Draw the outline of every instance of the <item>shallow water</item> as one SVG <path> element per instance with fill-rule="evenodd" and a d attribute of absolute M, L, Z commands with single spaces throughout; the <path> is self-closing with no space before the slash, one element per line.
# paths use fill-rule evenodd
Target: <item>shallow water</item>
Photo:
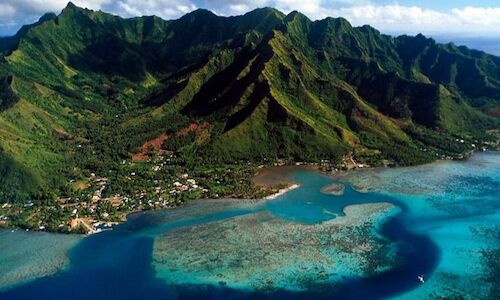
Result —
<path fill-rule="evenodd" d="M 27 232 L 23 230 L 0 230 L 0 288 L 9 285 L 22 283 L 34 278 L 50 275 L 68 266 L 67 251 L 74 246 L 82 237 L 75 235 L 68 236 L 36 232 Z"/>
<path fill-rule="evenodd" d="M 266 201 L 222 200 L 201 200 L 179 209 L 133 215 L 128 222 L 111 231 L 85 238 L 74 245 L 67 243 L 56 246 L 58 259 L 52 262 L 43 255 L 32 255 L 35 248 L 30 242 L 36 235 L 24 236 L 25 243 L 10 243 L 8 253 L 28 251 L 30 270 L 47 269 L 52 271 L 30 273 L 20 267 L 23 276 L 16 276 L 16 266 L 23 266 L 24 259 L 14 260 L 0 247 L 0 270 L 9 269 L 9 278 L 23 278 L 23 283 L 15 280 L 6 281 L 4 272 L 0 273 L 0 282 L 5 281 L 0 292 L 0 299 L 137 299 L 260 298 L 326 298 L 371 299 L 389 298 L 422 299 L 460 297 L 478 299 L 497 299 L 499 294 L 500 220 L 500 153 L 477 154 L 466 162 L 445 162 L 411 168 L 372 170 L 351 173 L 335 179 L 305 170 L 294 171 L 294 179 L 302 186 L 274 200 Z M 347 185 L 342 196 L 327 195 L 319 191 L 325 186 L 339 181 Z M 0 234 L 0 246 L 20 238 L 6 233 Z M 425 283 L 418 281 L 418 275 L 424 275 Z M 70 249 L 64 261 L 65 246 Z"/>

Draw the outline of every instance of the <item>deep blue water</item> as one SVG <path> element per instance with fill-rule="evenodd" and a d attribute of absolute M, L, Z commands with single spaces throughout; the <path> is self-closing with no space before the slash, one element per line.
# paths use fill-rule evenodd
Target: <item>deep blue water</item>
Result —
<path fill-rule="evenodd" d="M 168 219 L 158 218 L 158 214 L 168 215 L 172 212 L 141 214 L 132 217 L 130 221 L 110 231 L 88 237 L 80 241 L 69 253 L 69 267 L 61 272 L 7 289 L 0 293 L 0 299 L 278 299 L 319 299 L 326 298 L 355 299 L 380 299 L 401 295 L 420 287 L 421 283 L 415 277 L 421 274 L 430 279 L 443 261 L 443 251 L 449 253 L 450 249 L 439 245 L 439 236 L 434 232 L 446 224 L 447 219 L 482 217 L 480 206 L 474 206 L 478 211 L 468 211 L 470 204 L 465 200 L 458 201 L 456 193 L 462 195 L 463 191 L 445 191 L 458 180 L 470 185 L 471 193 L 485 191 L 485 206 L 497 221 L 499 212 L 498 181 L 499 160 L 497 154 L 492 166 L 490 157 L 486 156 L 488 160 L 487 171 L 480 174 L 491 181 L 484 179 L 476 182 L 479 174 L 469 174 L 464 178 L 464 172 L 478 171 L 456 163 L 433 167 L 429 172 L 457 170 L 457 175 L 452 175 L 448 181 L 435 183 L 442 185 L 443 194 L 425 194 L 425 202 L 420 195 L 409 196 L 393 193 L 389 189 L 376 193 L 359 193 L 347 185 L 343 196 L 338 197 L 319 193 L 322 187 L 336 181 L 316 173 L 305 171 L 297 171 L 294 178 L 302 187 L 271 201 L 251 207 L 230 208 L 191 217 Z M 319 284 L 306 291 L 275 290 L 262 292 L 232 289 L 219 285 L 167 285 L 164 280 L 155 276 L 152 259 L 154 237 L 171 229 L 220 220 L 261 211 L 266 211 L 283 220 L 308 224 L 319 223 L 331 219 L 335 213 L 341 215 L 345 205 L 388 202 L 400 208 L 401 212 L 387 220 L 383 225 L 382 234 L 393 242 L 400 261 L 397 267 L 367 278 L 345 278 L 340 282 L 329 284 Z M 428 203 L 453 206 L 449 211 L 433 217 L 426 214 L 426 209 L 435 209 Z M 431 229 L 419 229 L 423 219 Z M 433 289 L 438 289 L 442 283 L 438 282 Z M 196 204 L 188 209 L 197 209 Z M 439 221 L 431 221 L 432 217 Z"/>
<path fill-rule="evenodd" d="M 453 36 L 449 37 L 445 36 L 435 36 L 436 40 L 441 43 L 447 43 L 452 42 L 457 45 L 462 45 L 466 46 L 471 49 L 480 50 L 493 55 L 500 56 L 500 39 L 497 37 L 463 37 Z"/>

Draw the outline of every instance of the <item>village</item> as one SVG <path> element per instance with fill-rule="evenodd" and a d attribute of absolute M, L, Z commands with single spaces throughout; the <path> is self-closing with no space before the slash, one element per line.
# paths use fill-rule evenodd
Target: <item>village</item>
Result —
<path fill-rule="evenodd" d="M 200 169 L 191 174 L 177 164 L 174 155 L 170 154 L 143 160 L 125 160 L 121 162 L 120 169 L 110 172 L 110 176 L 105 177 L 95 173 L 89 173 L 88 177 L 69 180 L 69 184 L 74 188 L 75 192 L 70 197 L 61 197 L 49 205 L 39 205 L 34 200 L 24 204 L 16 203 L 6 203 L 0 206 L 0 227 L 15 226 L 28 231 L 32 230 L 84 234 L 93 234 L 108 230 L 125 221 L 128 214 L 134 212 L 173 208 L 195 199 L 227 197 L 262 197 L 277 190 L 272 189 L 268 191 L 253 186 L 249 179 L 256 169 L 249 165 L 214 168 Z"/>

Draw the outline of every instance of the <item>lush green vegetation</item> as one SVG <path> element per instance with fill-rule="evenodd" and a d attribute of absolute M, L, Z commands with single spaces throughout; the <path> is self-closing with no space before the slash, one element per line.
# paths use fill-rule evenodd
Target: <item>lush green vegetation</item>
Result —
<path fill-rule="evenodd" d="M 0 111 L 4 110 L 14 105 L 19 99 L 19 98 L 13 91 L 11 87 L 12 82 L 12 78 L 11 76 L 7 76 L 7 77 L 0 78 Z"/>
<path fill-rule="evenodd" d="M 34 228 L 43 223 L 46 228 L 66 231 L 68 224 L 60 221 L 75 217 L 72 213 L 76 206 L 80 216 L 92 220 L 116 221 L 132 210 L 174 206 L 199 197 L 258 197 L 264 193 L 249 181 L 256 165 L 282 161 L 331 162 L 332 167 L 356 167 L 359 163 L 373 166 L 418 164 L 440 159 L 461 159 L 475 149 L 498 147 L 499 118 L 485 114 L 500 109 L 500 58 L 451 44 L 443 45 L 421 35 L 394 37 L 383 35 L 370 26 L 352 27 L 346 20 L 329 18 L 314 22 L 298 12 L 285 15 L 271 8 L 259 9 L 242 16 L 223 18 L 204 10 L 197 10 L 177 20 L 167 21 L 154 17 L 124 19 L 104 13 L 81 9 L 70 3 L 59 16 L 48 14 L 32 25 L 26 26 L 14 37 L 0 39 L 0 121 L 0 202 L 16 202 L 6 213 L 12 224 Z M 25 208 L 26 201 L 35 201 Z"/>

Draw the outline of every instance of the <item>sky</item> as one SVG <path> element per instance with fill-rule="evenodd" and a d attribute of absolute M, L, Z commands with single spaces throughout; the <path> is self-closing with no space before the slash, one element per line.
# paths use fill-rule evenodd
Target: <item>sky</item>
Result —
<path fill-rule="evenodd" d="M 369 24 L 385 33 L 392 34 L 413 34 L 422 33 L 429 36 L 438 36 L 444 40 L 456 38 L 467 40 L 478 38 L 500 40 L 500 0 L 401 0 L 397 1 L 391 0 L 72 0 L 76 5 L 92 9 L 105 11 L 125 17 L 145 15 L 156 15 L 166 19 L 173 19 L 198 8 L 208 9 L 219 15 L 229 16 L 242 14 L 258 7 L 270 6 L 278 9 L 286 13 L 297 10 L 305 14 L 312 19 L 321 19 L 329 16 L 346 18 L 355 26 Z M 43 13 L 49 12 L 59 13 L 67 4 L 67 0 L 0 0 L 0 36 L 13 35 L 22 25 L 35 22 Z"/>

